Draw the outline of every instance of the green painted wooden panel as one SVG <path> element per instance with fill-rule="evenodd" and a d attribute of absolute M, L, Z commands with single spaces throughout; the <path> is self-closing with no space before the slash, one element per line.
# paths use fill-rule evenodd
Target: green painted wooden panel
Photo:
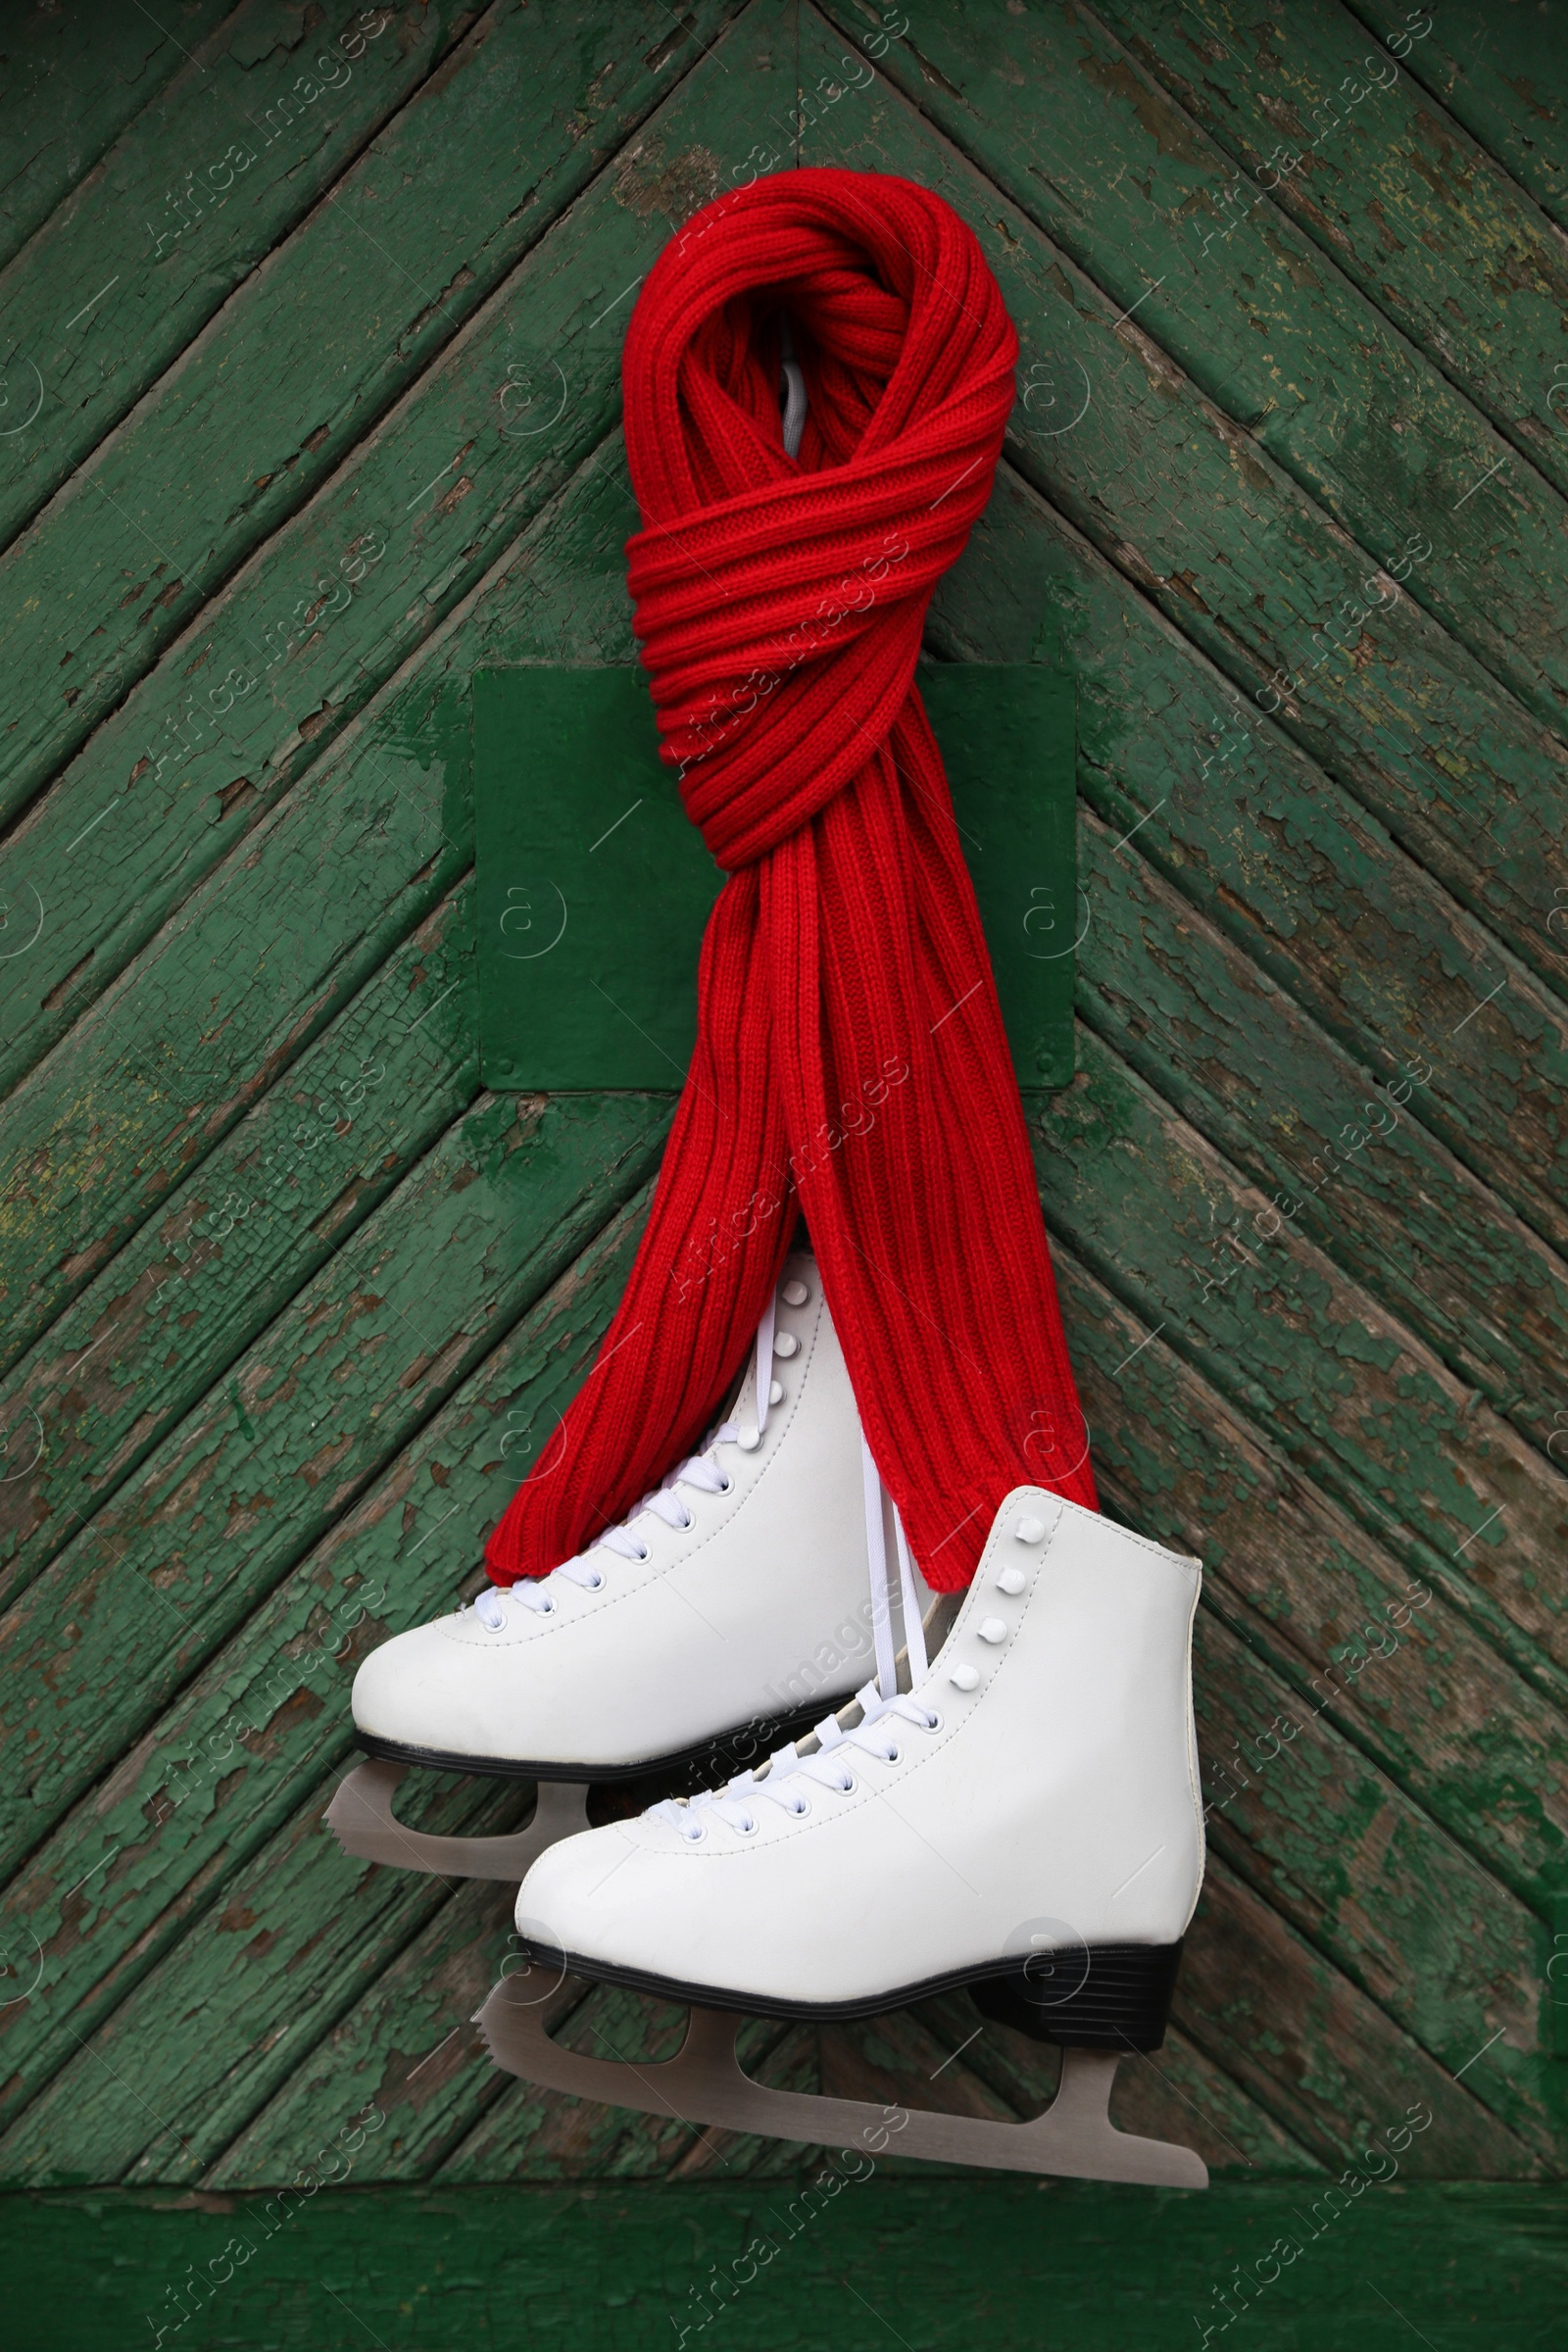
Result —
<path fill-rule="evenodd" d="M 1535 0 L 1534 7 L 1507 0 L 1447 0 L 1440 13 L 1409 8 L 1395 0 L 1350 0 L 1355 13 L 1408 74 L 1437 99 L 1562 227 L 1568 228 L 1568 54 L 1561 0 Z"/>
<path fill-rule="evenodd" d="M 633 662 L 622 548 L 635 519 L 617 425 L 619 337 L 638 277 L 696 204 L 801 151 L 925 179 L 974 220 L 1021 327 L 1020 398 L 993 504 L 932 604 L 926 650 L 940 676 L 1050 655 L 1078 680 L 1077 1073 L 1031 1111 L 1063 1300 L 1108 1508 L 1208 1559 L 1195 1668 L 1213 1856 L 1166 2047 L 1117 2082 L 1120 2121 L 1200 2146 L 1220 2184 L 1204 2201 L 931 2178 L 895 2160 L 725 2319 L 737 2343 L 881 2333 L 846 2278 L 910 2342 L 1184 2340 L 1286 2198 L 1304 2209 L 1412 2104 L 1431 2116 L 1390 2192 L 1362 2197 L 1260 2298 L 1259 2342 L 1542 2341 L 1561 2283 L 1558 2195 L 1527 2184 L 1567 2168 L 1568 1646 L 1562 1600 L 1568 1376 L 1568 971 L 1557 889 L 1564 758 L 1562 409 L 1550 337 L 1559 92 L 1518 53 L 1526 12 L 1447 8 L 1304 166 L 1260 185 L 1332 60 L 1391 36 L 1381 4 L 1067 10 L 860 6 L 392 9 L 294 181 L 263 172 L 143 265 L 127 194 L 184 186 L 205 106 L 281 75 L 361 19 L 270 0 L 155 12 L 192 56 L 73 1 L 27 22 L 23 103 L 0 81 L 0 131 L 20 157 L 7 311 L 72 359 L 0 491 L 37 518 L 3 555 L 3 1037 L 0 1705 L 0 2175 L 104 2191 L 0 2202 L 46 2283 L 72 2231 L 82 2341 L 117 2341 L 263 2189 L 355 2142 L 348 2193 L 319 2196 L 247 2266 L 212 2340 L 663 2340 L 693 2282 L 814 2164 L 811 2152 L 549 2098 L 491 2071 L 466 2021 L 506 1950 L 506 1896 L 350 1865 L 318 1826 L 349 1746 L 347 1689 L 366 1645 L 451 1603 L 519 1475 L 541 1463 L 618 1296 L 670 1111 L 664 1092 L 496 1099 L 475 1057 L 474 672 Z M 1041 2103 L 1054 2062 L 952 1998 L 855 2028 L 749 2032 L 769 2080 L 1004 2115 Z M 652 2053 L 674 2029 L 659 2005 L 569 1984 L 558 2031 Z M 408 1801 L 430 1822 L 499 1827 L 528 1796 L 421 1775 Z M 80 140 L 60 153 L 63 88 L 82 91 Z"/>
<path fill-rule="evenodd" d="M 1269 2352 L 1402 2352 L 1412 2342 L 1548 2352 L 1558 2343 L 1567 2278 L 1562 2188 L 1373 2185 L 1387 2165 L 1364 2158 L 1348 2182 L 1221 2187 L 1202 2195 L 961 2178 L 915 2183 L 861 2174 L 850 2160 L 816 2163 L 808 2183 L 321 2192 L 318 2184 L 353 2160 L 308 2141 L 298 2195 L 176 2201 L 122 2192 L 0 2203 L 0 2250 L 12 2352 L 120 2352 L 191 2315 L 198 2343 L 291 2352 L 353 2352 L 357 2346 L 560 2346 L 566 2352 L 670 2352 L 718 2323 L 721 2341 L 760 2352 L 851 2352 L 881 2339 L 928 2352 L 984 2342 L 1014 2352 L 1109 2352 L 1204 2343 L 1237 2324 Z"/>
<path fill-rule="evenodd" d="M 481 1071 L 487 1086 L 520 1090 L 668 1089 L 683 1079 L 696 1037 L 696 978 L 703 929 L 723 881 L 684 813 L 660 751 L 645 676 L 630 667 L 566 670 L 540 666 L 479 672 L 472 688 Z M 1020 1088 L 1067 1085 L 1073 1073 L 1073 956 L 1076 922 L 1074 686 L 1068 673 L 1027 664 L 941 664 L 922 669 L 919 684 L 951 784 L 956 818 L 974 884 Z"/>

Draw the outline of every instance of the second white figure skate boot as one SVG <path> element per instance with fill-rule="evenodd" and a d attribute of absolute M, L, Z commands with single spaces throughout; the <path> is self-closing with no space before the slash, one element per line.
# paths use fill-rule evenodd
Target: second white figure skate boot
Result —
<path fill-rule="evenodd" d="M 1023 2126 L 911 2111 L 898 2130 L 897 2152 L 966 2163 L 1202 2186 L 1207 2173 L 1194 2152 L 1116 2132 L 1105 2110 L 1117 2054 L 1161 2041 L 1182 1939 L 1201 1885 L 1203 1846 L 1189 1649 L 1200 1567 L 1044 1490 L 1019 1488 L 1001 1508 L 973 1582 L 932 1665 L 912 1626 L 906 1691 L 866 1685 L 856 1702 L 726 1788 L 567 1839 L 534 1864 L 517 1896 L 517 1928 L 542 1979 L 562 1970 L 693 2003 L 688 2041 L 676 2060 L 634 2069 L 564 2052 L 547 2038 L 537 1989 L 509 1977 L 479 2014 L 494 2056 L 514 2073 L 570 2093 L 828 2146 L 888 2145 L 884 2110 L 762 2087 L 740 2073 L 732 2048 L 737 2012 L 822 2021 L 866 2016 L 963 1985 L 985 2014 L 1064 2046 L 1062 2086 L 1046 2114 Z"/>
<path fill-rule="evenodd" d="M 635 1780 L 710 1757 L 709 1780 L 766 1750 L 773 1739 L 854 1692 L 872 1653 L 862 1438 L 850 1380 L 812 1258 L 797 1253 L 786 1264 L 730 1416 L 619 1525 L 545 1578 L 483 1591 L 472 1605 L 389 1640 L 362 1664 L 352 1693 L 357 1733 L 373 1757 L 341 1784 L 326 1819 L 353 1855 L 445 1874 L 517 1879 L 550 1841 L 584 1828 L 587 1784 Z M 391 1794 L 412 1764 L 538 1781 L 539 1804 L 527 1830 L 506 1838 L 430 1838 L 396 1821 Z"/>

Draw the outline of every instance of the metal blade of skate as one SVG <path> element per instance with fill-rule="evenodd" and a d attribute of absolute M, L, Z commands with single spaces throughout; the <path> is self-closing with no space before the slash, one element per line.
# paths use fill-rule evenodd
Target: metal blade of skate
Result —
<path fill-rule="evenodd" d="M 1056 2095 L 1043 2115 L 1019 2124 L 767 2088 L 745 2074 L 736 2056 L 736 2035 L 744 2020 L 733 2013 L 692 2007 L 682 2049 L 668 2061 L 631 2064 L 572 2053 L 550 2039 L 539 2000 L 518 1979 L 503 1978 L 474 2018 L 496 2064 L 521 2080 L 578 2097 L 761 2136 L 1003 2170 L 1167 2186 L 1205 2188 L 1209 2180 L 1203 2160 L 1190 2148 L 1123 2133 L 1110 2124 L 1107 2104 L 1118 2059 L 1114 2053 L 1066 2047 Z"/>
<path fill-rule="evenodd" d="M 519 1884 L 538 1855 L 560 1839 L 587 1830 L 586 1783 L 539 1782 L 535 1812 L 525 1829 L 499 1837 L 451 1837 L 420 1832 L 396 1820 L 392 1798 L 409 1767 L 377 1758 L 359 1764 L 339 1786 L 323 1817 L 344 1851 L 352 1857 L 442 1877 L 492 1880 Z"/>

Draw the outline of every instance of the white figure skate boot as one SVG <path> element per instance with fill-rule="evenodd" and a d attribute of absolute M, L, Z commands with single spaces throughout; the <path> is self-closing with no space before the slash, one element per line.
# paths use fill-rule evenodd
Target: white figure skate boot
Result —
<path fill-rule="evenodd" d="M 687 2044 L 676 2060 L 633 2069 L 564 2052 L 547 2038 L 529 1980 L 505 1980 L 480 2015 L 494 2056 L 514 2073 L 574 2094 L 829 2146 L 888 2144 L 884 2110 L 763 2088 L 741 2074 L 733 2054 L 734 2011 L 811 2020 L 862 2017 L 961 1985 L 972 1987 L 983 2013 L 1065 2046 L 1062 2082 L 1054 2105 L 1029 2125 L 913 2112 L 898 2130 L 897 2151 L 941 2160 L 1202 2186 L 1207 2173 L 1195 2153 L 1114 2132 L 1105 2109 L 1117 2054 L 1161 2041 L 1183 1936 L 1201 1886 L 1203 1840 L 1190 1678 L 1190 1643 L 1200 1567 L 1040 1488 L 1009 1494 L 935 1663 L 927 1666 L 918 1624 L 910 1628 L 907 1691 L 868 1684 L 854 1703 L 724 1788 L 570 1838 L 535 1862 L 517 1896 L 517 1927 L 539 1974 L 565 1970 L 694 2003 Z"/>
<path fill-rule="evenodd" d="M 326 1816 L 346 1850 L 365 1858 L 456 1875 L 518 1879 L 545 1844 L 585 1826 L 585 1787 L 706 1763 L 709 1782 L 766 1752 L 772 1740 L 853 1692 L 871 1657 L 861 1437 L 853 1392 L 814 1262 L 803 1253 L 787 1261 L 731 1415 L 620 1524 L 546 1578 L 483 1591 L 472 1605 L 387 1641 L 360 1666 L 352 1697 L 359 1739 L 375 1759 L 343 1782 Z M 391 1791 L 411 1764 L 539 1781 L 539 1803 L 529 1829 L 507 1838 L 431 1838 L 396 1821 Z"/>

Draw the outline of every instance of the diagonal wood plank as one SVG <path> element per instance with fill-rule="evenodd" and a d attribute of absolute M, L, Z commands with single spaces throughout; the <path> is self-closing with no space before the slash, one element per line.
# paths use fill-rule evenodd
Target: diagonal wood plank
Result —
<path fill-rule="evenodd" d="M 566 531 L 553 532 L 549 513 L 472 589 L 340 741 L 306 794 L 291 794 L 273 808 L 248 846 L 215 873 L 17 1095 L 11 1112 L 13 1176 L 0 1200 L 0 1268 L 13 1346 L 41 1331 L 122 1243 L 469 868 L 472 855 L 466 675 L 508 624 L 479 618 L 492 589 L 507 617 L 517 612 L 534 565 L 565 566 L 595 545 L 594 468 L 585 495 Z M 196 1103 L 172 1102 L 163 1081 L 167 1068 L 193 1064 L 204 1080 Z M 244 937 L 273 941 L 271 955 L 241 964 L 231 943 Z M 94 1190 L 90 1212 L 81 1187 L 89 1172 Z M 7 1264 L 7 1229 L 17 1252 Z"/>
<path fill-rule="evenodd" d="M 1229 1803 L 1209 1806 L 1210 1852 L 1218 1855 L 1452 2074 L 1492 2037 L 1494 2062 L 1466 2086 L 1549 2163 L 1558 2146 L 1562 2120 L 1554 2058 L 1537 2039 L 1546 1943 L 1537 1920 L 1484 1867 L 1444 1837 L 1418 1805 L 1401 1795 L 1319 1716 L 1294 1715 L 1278 1676 L 1206 1609 L 1195 1634 L 1195 1676 L 1200 1747 L 1214 1757 L 1243 1738 L 1256 1744 L 1294 1724 L 1273 1769 L 1260 1768 Z"/>
<path fill-rule="evenodd" d="M 331 28 L 288 0 L 249 0 L 212 37 L 189 50 L 180 70 L 124 130 L 91 172 L 0 273 L 0 307 L 10 334 L 40 374 L 43 399 L 31 425 L 12 443 L 0 494 L 0 548 L 5 547 L 168 368 L 178 360 L 230 294 L 316 204 L 481 12 L 466 0 L 441 0 L 426 10 L 342 11 Z"/>
<path fill-rule="evenodd" d="M 1123 310 L 1179 361 L 1198 386 L 1368 550 L 1394 551 L 1421 532 L 1431 551 L 1420 564 L 1399 564 L 1404 593 L 1433 612 L 1549 725 L 1563 727 L 1568 672 L 1559 616 L 1568 582 L 1563 555 L 1568 448 L 1550 480 L 1530 461 L 1512 463 L 1488 496 L 1485 533 L 1453 528 L 1454 498 L 1489 463 L 1517 455 L 1473 404 L 1395 327 L 1267 194 L 1242 217 L 1224 200 L 1235 173 L 1228 157 L 1087 9 L 987 15 L 923 10 L 910 36 L 889 47 L 880 69 Z M 1020 387 L 1029 416 L 1048 437 L 1069 426 L 1087 387 L 1067 355 L 1034 361 Z M 829 11 L 848 28 L 858 21 L 854 0 Z M 1042 90 L 1070 93 L 1070 103 L 1040 104 Z"/>
<path fill-rule="evenodd" d="M 613 172 L 540 235 L 446 348 L 291 518 L 270 534 L 108 717 L 13 833 L 4 872 L 19 908 L 42 908 L 40 934 L 22 956 L 0 962 L 0 1004 L 8 1034 L 0 1054 L 0 1082 L 14 1083 L 104 989 L 198 884 L 312 766 L 563 484 L 616 419 L 623 296 L 654 260 L 665 222 L 642 196 L 628 205 Z"/>
<path fill-rule="evenodd" d="M 1465 392 L 1513 445 L 1568 485 L 1568 447 L 1545 401 L 1568 297 L 1568 249 L 1559 230 L 1507 175 L 1339 0 L 1299 0 L 1290 10 L 1264 15 L 1241 0 L 1204 0 L 1200 12 L 1163 0 L 1105 0 L 1101 13 L 1122 32 L 1134 54 L 1247 172 L 1246 201 L 1277 177 L 1276 200 Z"/>
<path fill-rule="evenodd" d="M 1173 2015 L 1200 2048 L 1212 2049 L 1243 2085 L 1326 2165 L 1344 2164 L 1424 2107 L 1430 2119 L 1400 2160 L 1408 2178 L 1525 2179 L 1538 2171 L 1538 2159 L 1446 2069 L 1391 2031 L 1380 2010 L 1336 1971 L 1217 1857 L 1211 1857 L 1199 1913 L 1187 1939 Z"/>
<path fill-rule="evenodd" d="M 1176 1352 L 1133 1315 L 1066 1250 L 1054 1256 L 1102 1489 L 1116 1516 L 1204 1559 L 1206 1603 L 1287 1679 L 1285 1740 L 1272 1723 L 1250 1721 L 1206 1752 L 1205 1781 L 1210 1807 L 1225 1813 L 1292 1740 L 1291 1724 L 1320 1713 L 1542 1917 L 1568 1873 L 1568 1687 L 1560 1678 L 1556 1705 L 1502 1658 L 1440 1591 L 1410 1575 Z"/>
<path fill-rule="evenodd" d="M 347 1860 L 311 1808 L 287 1824 L 185 1932 L 169 1962 L 136 1986 L 0 2141 L 0 2175 L 9 2184 L 57 2182 L 84 2176 L 185 2181 L 199 2179 L 214 2152 L 293 2065 L 298 2029 L 325 2032 L 351 2000 L 360 1973 L 388 1963 L 446 1899 L 441 1881 Z M 459 1836 L 501 1817 L 471 1783 L 430 1817 Z"/>
<path fill-rule="evenodd" d="M 1274 1205 L 1256 1228 L 1261 1239 L 1290 1226 L 1309 1236 L 1364 1288 L 1429 1340 L 1449 1366 L 1506 1414 L 1528 1394 L 1552 1397 L 1568 1387 L 1568 1267 L 1402 1110 L 1417 1096 L 1413 1082 L 1379 1089 L 1364 1066 L 1334 1051 L 1295 1005 L 1142 863 L 1120 857 L 1109 828 L 1086 815 L 1080 835 L 1080 873 L 1095 912 L 1094 953 L 1080 958 L 1082 1006 L 1100 1033 L 1259 1184 Z M 1542 1443 L 1543 1412 L 1518 1416 Z"/>
<path fill-rule="evenodd" d="M 12 1434 L 12 1475 L 0 1488 L 0 1594 L 12 1600 L 224 1372 L 471 1102 L 478 1090 L 471 889 L 461 885 L 403 943 L 301 1056 L 102 1271 L 0 1388 L 0 1412 Z M 188 1118 L 200 1116 L 203 1071 L 171 1056 L 152 1076 Z"/>
<path fill-rule="evenodd" d="M 0 136 L 8 159 L 0 193 L 0 266 L 77 188 L 123 130 L 181 71 L 185 53 L 197 49 L 234 9 L 235 0 L 168 0 L 160 23 L 135 10 L 94 11 L 93 39 L 85 39 L 85 9 L 37 11 L 24 20 L 14 12 L 6 27 L 6 79 L 0 94 Z"/>
<path fill-rule="evenodd" d="M 172 1951 L 226 1886 L 301 1809 L 320 1811 L 325 1777 L 352 1752 L 349 1690 L 359 1660 L 375 1641 L 452 1606 L 458 1585 L 470 1582 L 477 1546 L 530 1461 L 538 1461 L 599 1343 L 624 1280 L 647 1202 L 638 1197 L 614 1213 L 593 1243 L 270 1593 L 238 1613 L 229 1634 L 48 1838 L 4 1898 L 7 1931 L 37 1962 L 24 1995 L 0 2006 L 0 2115 L 13 2116 L 74 2055 L 77 2033 L 103 2021 Z M 618 1187 L 602 1179 L 591 1196 L 602 1215 L 613 1208 Z"/>
<path fill-rule="evenodd" d="M 295 511 L 466 320 L 655 100 L 667 56 L 668 15 L 652 0 L 637 0 L 636 37 L 622 44 L 610 8 L 586 24 L 501 1 L 335 186 L 329 201 L 254 274 L 0 563 L 0 607 L 15 666 L 0 684 L 0 739 L 7 755 L 0 806 L 8 814 L 26 803 L 239 562 Z M 278 615 L 282 635 L 316 612 L 327 591 L 307 589 L 299 612 Z M 691 28 L 722 23 L 722 0 L 702 0 Z M 468 159 L 479 146 L 494 162 L 476 186 Z M 245 429 L 235 431 L 235 399 L 244 399 Z M 70 674 L 42 695 L 35 681 Z M 607 43 L 614 70 L 601 87 Z"/>
<path fill-rule="evenodd" d="M 14 1861 L 141 1733 L 178 1688 L 224 1641 L 559 1276 L 607 1215 L 650 1174 L 670 1116 L 666 1098 L 479 1099 L 351 1237 L 16 1604 L 0 1626 L 12 1672 L 0 1708 L 0 1840 Z M 471 1560 L 487 1528 L 464 1531 Z"/>
<path fill-rule="evenodd" d="M 1376 1307 L 1303 1236 L 1261 1239 L 1256 1219 L 1269 1204 L 1090 1031 L 1081 1031 L 1076 1087 L 1047 1101 L 1037 1125 L 1036 1162 L 1049 1223 L 1151 1330 L 1163 1323 L 1169 1341 L 1419 1577 L 1438 1584 L 1516 1663 L 1568 1662 L 1568 1608 L 1550 1565 L 1568 1538 L 1568 1489 L 1558 1474 L 1389 1313 Z"/>
<path fill-rule="evenodd" d="M 1402 8 L 1394 0 L 1349 0 L 1353 12 L 1413 79 L 1441 103 L 1562 228 L 1568 229 L 1568 74 L 1560 41 L 1553 41 L 1525 9 L 1494 7 L 1490 0 L 1447 0 L 1441 17 Z M 1419 38 L 1413 36 L 1427 14 L 1433 21 Z"/>
<path fill-rule="evenodd" d="M 1295 684 L 1274 694 L 1285 726 L 1467 905 L 1484 904 L 1486 918 L 1525 961 L 1557 986 L 1565 964 L 1544 925 L 1540 882 L 1551 856 L 1568 754 L 1432 619 L 1400 595 L 1350 649 L 1306 667 L 1312 631 L 1366 575 L 1367 558 L 1242 428 L 1202 398 L 1170 356 L 1129 320 L 1015 207 L 997 214 L 997 192 L 885 83 L 856 113 L 839 105 L 817 133 L 817 160 L 915 173 L 971 219 L 1030 353 L 1082 357 L 1097 392 L 1074 431 L 1047 436 L 1015 416 L 1007 447 L 1021 471 L 1248 694 L 1266 693 L 1276 664 L 1300 665 Z"/>
<path fill-rule="evenodd" d="M 1496 1032 L 1478 1021 L 1464 965 L 1492 944 L 1435 884 L 1263 721 L 1250 739 L 1229 729 L 1218 681 L 1048 507 L 1007 477 L 932 609 L 931 641 L 963 660 L 1021 659 L 1040 610 L 1079 647 L 1080 787 L 1110 822 L 1086 817 L 1080 836 L 1079 1001 L 1124 1054 L 1281 1201 L 1375 1294 L 1383 1296 L 1542 1446 L 1550 1442 L 1561 1347 L 1561 1260 L 1519 1227 L 1486 1181 L 1513 1170 L 1512 1194 L 1567 1249 L 1568 1221 L 1540 1188 L 1519 1181 L 1532 1159 L 1550 1183 L 1562 1134 L 1558 1057 L 1542 1044 L 1555 1034 L 1568 1076 L 1568 1030 L 1524 978 L 1488 1011 L 1517 1040 L 1518 1087 L 1498 1089 Z M 1462 1149 L 1468 1168 L 1427 1136 L 1429 1125 Z M 1136 805 L 1147 797 L 1158 813 L 1140 823 Z"/>

